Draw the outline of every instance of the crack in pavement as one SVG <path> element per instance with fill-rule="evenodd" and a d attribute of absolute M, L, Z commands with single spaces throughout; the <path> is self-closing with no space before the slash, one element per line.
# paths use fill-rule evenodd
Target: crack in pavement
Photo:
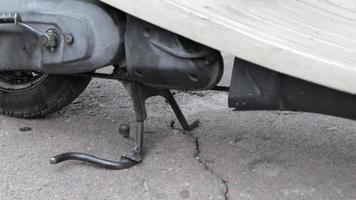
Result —
<path fill-rule="evenodd" d="M 214 170 L 209 167 L 207 163 L 206 163 L 200 158 L 201 154 L 200 144 L 199 141 L 199 137 L 197 137 L 191 134 L 185 134 L 193 138 L 195 143 L 196 149 L 196 154 L 195 152 L 194 158 L 198 160 L 198 162 L 202 164 L 204 167 L 204 169 L 208 171 L 220 181 L 224 187 L 224 194 L 225 200 L 229 200 L 229 189 L 228 182 L 221 177 L 217 174 L 214 171 Z"/>
<path fill-rule="evenodd" d="M 194 155 L 194 157 L 199 163 L 203 165 L 204 169 L 208 171 L 209 172 L 220 181 L 224 188 L 224 196 L 225 200 L 229 200 L 229 189 L 228 182 L 221 177 L 217 174 L 216 174 L 214 170 L 210 168 L 208 164 L 206 163 L 200 158 L 201 154 L 201 150 L 199 141 L 199 137 L 192 135 L 194 134 L 186 133 L 183 129 L 175 127 L 175 123 L 176 123 L 173 119 L 170 123 L 170 127 L 171 129 L 180 131 L 185 135 L 190 137 L 194 139 L 195 147 L 196 151 Z"/>

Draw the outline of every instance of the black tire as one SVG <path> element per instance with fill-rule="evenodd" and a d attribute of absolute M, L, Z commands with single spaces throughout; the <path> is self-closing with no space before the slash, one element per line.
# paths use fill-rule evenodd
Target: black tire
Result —
<path fill-rule="evenodd" d="M 46 117 L 45 116 L 61 109 L 75 100 L 85 89 L 92 78 L 81 77 L 77 77 L 54 75 L 40 75 L 32 80 L 32 83 L 27 83 L 28 88 L 22 83 L 22 87 L 16 86 L 17 82 L 9 84 L 9 79 L 3 80 L 4 73 L 0 73 L 0 113 L 8 116 L 29 119 Z"/>

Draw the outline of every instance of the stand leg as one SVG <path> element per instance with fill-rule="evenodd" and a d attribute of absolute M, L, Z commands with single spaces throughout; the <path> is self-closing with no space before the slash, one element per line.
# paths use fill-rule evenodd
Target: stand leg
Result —
<path fill-rule="evenodd" d="M 184 130 L 189 131 L 195 129 L 199 124 L 200 123 L 199 120 L 195 120 L 192 124 L 189 124 L 186 119 L 178 104 L 174 98 L 173 94 L 169 91 L 166 91 L 166 93 L 164 96 L 167 100 L 171 106 L 177 118 L 181 125 Z"/>
<path fill-rule="evenodd" d="M 57 164 L 65 161 L 72 160 L 76 160 L 91 163 L 101 167 L 109 169 L 118 170 L 130 168 L 139 163 L 143 160 L 144 151 L 143 147 L 144 143 L 144 122 L 147 118 L 146 111 L 144 103 L 146 98 L 142 94 L 142 87 L 136 84 L 127 85 L 133 101 L 136 115 L 137 124 L 136 137 L 135 141 L 136 143 L 134 148 L 125 155 L 122 156 L 118 161 L 99 158 L 95 156 L 82 153 L 75 152 L 71 152 L 58 155 L 51 158 L 50 163 L 53 164 Z"/>
<path fill-rule="evenodd" d="M 139 163 L 143 160 L 144 152 L 144 122 L 147 118 L 145 103 L 146 99 L 152 96 L 160 95 L 166 98 L 172 108 L 180 123 L 184 130 L 191 130 L 197 127 L 199 123 L 199 119 L 190 124 L 189 125 L 185 117 L 171 92 L 167 90 L 157 90 L 145 87 L 135 83 L 126 83 L 127 90 L 130 94 L 132 99 L 136 117 L 136 121 L 137 129 L 136 127 L 135 147 L 126 154 L 122 156 L 118 161 L 99 158 L 95 156 L 82 153 L 75 152 L 71 152 L 58 155 L 51 158 L 50 163 L 55 164 L 70 160 L 76 160 L 91 163 L 101 167 L 109 169 L 118 170 L 130 168 Z"/>

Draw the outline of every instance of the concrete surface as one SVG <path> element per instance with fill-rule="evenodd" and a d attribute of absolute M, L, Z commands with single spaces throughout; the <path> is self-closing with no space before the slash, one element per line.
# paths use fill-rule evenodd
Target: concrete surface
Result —
<path fill-rule="evenodd" d="M 347 200 L 356 199 L 356 122 L 343 119 L 312 114 L 281 112 L 232 112 L 227 107 L 227 94 L 219 92 L 177 92 L 176 98 L 191 121 L 198 117 L 201 121 L 200 127 L 194 131 L 184 133 L 177 125 L 171 127 L 171 121 L 175 119 L 168 106 L 162 98 L 153 98 L 148 101 L 149 120 L 146 124 L 146 146 L 147 154 L 143 163 L 131 169 L 122 171 L 109 171 L 75 161 L 53 166 L 48 162 L 52 155 L 68 151 L 81 151 L 109 158 L 117 158 L 132 146 L 132 139 L 127 140 L 119 136 L 118 127 L 120 123 L 134 121 L 131 102 L 122 86 L 118 83 L 106 80 L 94 80 L 86 91 L 72 104 L 63 110 L 44 119 L 34 120 L 21 120 L 0 116 L 0 200 L 17 199 L 35 200 L 42 199 L 95 199 L 143 200 L 178 199 L 207 200 L 244 199 L 248 200 L 259 199 L 267 200 L 284 199 L 328 199 Z M 229 82 L 228 76 L 231 69 L 231 58 L 227 58 L 227 77 L 223 82 L 223 86 Z"/>

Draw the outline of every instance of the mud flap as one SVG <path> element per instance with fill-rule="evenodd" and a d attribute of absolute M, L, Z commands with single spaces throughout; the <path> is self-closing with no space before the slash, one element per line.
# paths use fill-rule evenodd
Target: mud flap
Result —
<path fill-rule="evenodd" d="M 229 106 L 234 108 L 239 111 L 264 110 L 271 110 L 294 111 L 317 113 L 342 117 L 352 119 L 356 119 L 356 95 L 353 95 L 315 84 L 270 70 L 249 62 L 236 58 L 235 61 L 229 97 Z"/>

